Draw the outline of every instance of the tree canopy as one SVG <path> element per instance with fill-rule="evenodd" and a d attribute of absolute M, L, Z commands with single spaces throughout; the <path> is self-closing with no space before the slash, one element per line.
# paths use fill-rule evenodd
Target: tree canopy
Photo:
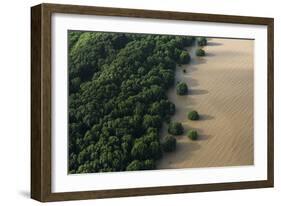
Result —
<path fill-rule="evenodd" d="M 174 137 L 170 135 L 169 135 L 165 137 L 164 138 L 163 142 L 162 144 L 164 152 L 171 152 L 175 150 L 176 148 L 176 141 L 175 137 Z"/>
<path fill-rule="evenodd" d="M 186 83 L 184 82 L 181 82 L 177 83 L 176 87 L 176 91 L 178 95 L 184 95 L 188 94 L 188 87 Z"/>
<path fill-rule="evenodd" d="M 186 64 L 190 62 L 191 58 L 188 52 L 186 51 L 182 51 L 179 58 L 179 62 L 182 64 Z"/>
<path fill-rule="evenodd" d="M 197 140 L 198 138 L 198 134 L 196 130 L 189 130 L 187 134 L 188 137 L 192 140 Z"/>
<path fill-rule="evenodd" d="M 174 75 L 176 64 L 181 63 L 182 54 L 187 55 L 184 51 L 184 47 L 192 45 L 194 37 L 159 35 L 113 33 L 69 31 L 68 55 L 69 59 L 69 132 L 69 173 L 85 173 L 148 169 L 155 169 L 155 160 L 162 157 L 163 146 L 160 142 L 159 131 L 164 121 L 173 115 L 175 111 L 175 105 L 167 99 L 166 92 L 174 83 Z M 181 133 L 183 129 L 177 127 L 169 129 L 175 133 Z"/>
<path fill-rule="evenodd" d="M 168 127 L 168 132 L 173 135 L 179 135 L 183 134 L 184 129 L 181 123 L 179 122 L 171 122 Z"/>
<path fill-rule="evenodd" d="M 199 120 L 199 115 L 197 111 L 193 110 L 194 111 L 190 111 L 188 114 L 188 119 L 193 120 Z"/>
<path fill-rule="evenodd" d="M 200 46 L 206 46 L 207 44 L 207 38 L 205 37 L 198 37 L 197 40 L 197 44 Z"/>
<path fill-rule="evenodd" d="M 196 55 L 199 56 L 205 56 L 205 51 L 202 49 L 197 49 L 196 51 Z"/>

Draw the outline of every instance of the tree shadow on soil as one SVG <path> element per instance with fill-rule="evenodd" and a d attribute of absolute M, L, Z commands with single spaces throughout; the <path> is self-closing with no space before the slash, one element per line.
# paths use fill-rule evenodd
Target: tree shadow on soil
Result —
<path fill-rule="evenodd" d="M 207 91 L 209 90 L 198 89 L 193 89 L 189 90 L 189 95 L 202 95 L 210 93 Z"/>
<path fill-rule="evenodd" d="M 207 46 L 219 46 L 224 45 L 222 43 L 214 42 L 209 42 L 208 41 Z"/>
<path fill-rule="evenodd" d="M 202 114 L 200 114 L 200 118 L 199 121 L 203 121 L 210 120 L 214 119 L 214 116 L 210 115 Z"/>
<path fill-rule="evenodd" d="M 192 154 L 196 151 L 200 149 L 201 147 L 198 143 L 194 142 L 188 142 L 184 141 L 182 142 L 178 142 L 177 144 L 177 148 L 175 152 L 169 155 L 172 160 L 172 162 L 169 162 L 175 164 L 184 162 L 185 161 L 192 158 Z M 173 158 L 172 155 L 176 156 L 176 158 Z"/>
<path fill-rule="evenodd" d="M 217 56 L 215 54 L 210 52 L 206 52 L 205 57 L 212 57 Z"/>
<path fill-rule="evenodd" d="M 202 64 L 204 64 L 208 61 L 206 59 L 197 57 L 193 57 L 196 58 L 192 60 L 190 65 L 194 65 L 194 66 Z"/>
<path fill-rule="evenodd" d="M 199 134 L 198 139 L 197 141 L 201 141 L 208 140 L 213 137 L 211 135 L 203 134 Z"/>
<path fill-rule="evenodd" d="M 199 86 L 198 80 L 191 78 L 186 78 L 187 84 L 188 86 L 193 87 Z"/>
<path fill-rule="evenodd" d="M 190 74 L 195 71 L 199 69 L 195 66 L 191 64 L 186 67 L 181 70 L 185 70 L 186 71 L 182 73 L 184 74 Z"/>

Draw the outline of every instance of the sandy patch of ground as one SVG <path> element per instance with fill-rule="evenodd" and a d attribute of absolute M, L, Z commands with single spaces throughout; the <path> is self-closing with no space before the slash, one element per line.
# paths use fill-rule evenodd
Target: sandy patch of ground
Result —
<path fill-rule="evenodd" d="M 254 41 L 250 40 L 220 39 L 212 38 L 204 49 L 206 52 L 206 57 L 196 57 L 194 54 L 194 47 L 190 52 L 192 56 L 192 60 L 190 64 L 177 68 L 176 75 L 176 80 L 186 82 L 189 87 L 189 95 L 185 96 L 180 96 L 176 95 L 175 88 L 171 88 L 168 92 L 169 99 L 176 104 L 176 113 L 171 120 L 182 122 L 185 129 L 185 134 L 177 137 L 178 142 L 176 151 L 165 155 L 157 164 L 157 169 L 206 167 L 227 166 L 250 165 L 254 163 L 253 144 L 253 58 L 253 51 Z M 199 133 L 199 140 L 195 141 L 191 141 L 186 136 L 186 132 L 191 128 L 196 129 Z M 200 115 L 200 121 L 191 121 L 187 119 L 187 112 L 193 110 L 197 110 Z M 162 136 L 166 135 L 166 124 L 162 131 Z M 183 73 L 182 69 L 186 69 L 186 73 Z"/>

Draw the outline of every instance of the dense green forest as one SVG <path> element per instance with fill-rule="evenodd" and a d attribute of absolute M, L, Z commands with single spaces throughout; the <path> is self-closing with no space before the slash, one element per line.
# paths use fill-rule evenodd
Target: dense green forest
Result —
<path fill-rule="evenodd" d="M 164 142 L 160 140 L 159 132 L 164 122 L 169 122 L 171 117 L 175 112 L 175 105 L 167 99 L 166 93 L 167 89 L 174 85 L 174 74 L 177 64 L 184 64 L 190 62 L 190 55 L 183 49 L 193 44 L 195 38 L 186 36 L 152 35 L 113 33 L 68 31 L 69 89 L 69 173 L 83 173 L 134 170 L 156 169 L 156 160 L 161 158 L 163 152 L 174 151 L 177 141 L 172 137 L 164 138 Z M 176 123 L 172 123 L 169 129 L 176 134 L 182 132 L 182 126 Z M 179 94 L 187 94 L 187 86 L 182 84 L 179 88 Z"/>

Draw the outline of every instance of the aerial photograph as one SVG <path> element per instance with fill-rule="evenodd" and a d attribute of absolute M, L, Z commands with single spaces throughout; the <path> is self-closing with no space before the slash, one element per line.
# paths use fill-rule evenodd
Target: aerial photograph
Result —
<path fill-rule="evenodd" d="M 239 166 L 254 165 L 254 134 L 253 130 L 254 106 L 254 39 L 244 39 L 217 37 L 122 33 L 68 30 L 68 37 L 68 174 L 108 172 L 200 168 Z"/>

